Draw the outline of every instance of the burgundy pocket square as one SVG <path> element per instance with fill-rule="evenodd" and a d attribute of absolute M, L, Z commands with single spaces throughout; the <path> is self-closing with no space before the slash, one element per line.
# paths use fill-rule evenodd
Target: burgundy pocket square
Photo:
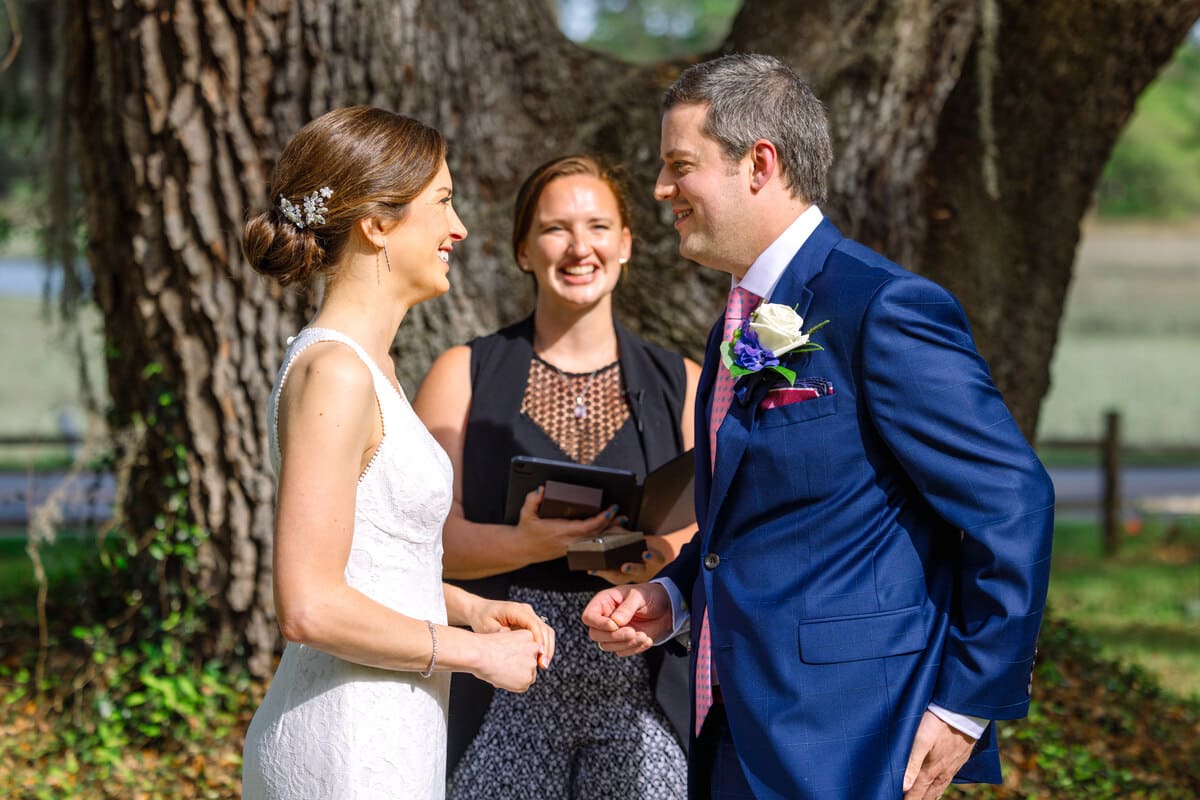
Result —
<path fill-rule="evenodd" d="M 816 388 L 805 386 L 775 388 L 769 391 L 759 405 L 760 409 L 765 410 L 772 409 L 815 398 L 822 396 Z"/>

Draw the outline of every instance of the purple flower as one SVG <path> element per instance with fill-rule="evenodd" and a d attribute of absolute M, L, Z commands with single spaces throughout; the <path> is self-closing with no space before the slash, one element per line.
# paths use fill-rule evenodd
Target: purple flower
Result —
<path fill-rule="evenodd" d="M 742 328 L 741 336 L 733 346 L 734 363 L 746 370 L 757 372 L 765 368 L 779 365 L 780 361 L 771 351 L 762 347 L 756 333 L 746 325 Z"/>

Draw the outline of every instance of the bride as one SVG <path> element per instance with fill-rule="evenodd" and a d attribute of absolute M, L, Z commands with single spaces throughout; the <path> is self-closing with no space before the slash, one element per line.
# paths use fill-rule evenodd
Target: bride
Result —
<path fill-rule="evenodd" d="M 451 462 L 416 417 L 397 382 L 389 350 L 399 326 L 411 306 L 447 292 L 450 252 L 468 234 L 451 205 L 452 187 L 441 134 L 412 119 L 373 107 L 333 110 L 305 126 L 281 153 L 271 185 L 272 208 L 247 222 L 243 245 L 251 266 L 285 286 L 324 278 L 324 299 L 313 320 L 290 341 L 268 405 L 269 448 L 278 480 L 273 560 L 275 607 L 287 643 L 277 674 L 245 735 L 243 798 L 442 798 L 444 791 L 446 712 L 450 671 L 466 671 L 504 690 L 525 691 L 552 659 L 554 633 L 529 605 L 486 600 L 441 582 L 441 530 L 452 500 Z"/>

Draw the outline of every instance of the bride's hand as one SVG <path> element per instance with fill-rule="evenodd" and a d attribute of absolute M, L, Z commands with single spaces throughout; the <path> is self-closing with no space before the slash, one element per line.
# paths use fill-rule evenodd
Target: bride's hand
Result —
<path fill-rule="evenodd" d="M 548 668 L 555 649 L 555 631 L 530 605 L 523 603 L 482 599 L 473 608 L 469 623 L 475 633 L 492 633 L 515 630 L 526 630 L 531 633 L 535 642 L 541 649 L 538 659 L 538 666 L 544 669 Z"/>
<path fill-rule="evenodd" d="M 536 563 L 566 556 L 568 545 L 576 541 L 596 536 L 612 525 L 619 511 L 616 507 L 606 508 L 594 516 L 582 519 L 542 518 L 537 515 L 544 493 L 544 486 L 530 492 L 525 498 L 516 527 L 518 535 L 523 539 L 529 563 Z"/>
<path fill-rule="evenodd" d="M 495 633 L 480 634 L 481 655 L 478 668 L 471 670 L 476 677 L 491 684 L 497 688 L 519 693 L 526 691 L 536 679 L 539 660 L 544 656 L 544 652 L 529 630 L 503 630 Z"/>

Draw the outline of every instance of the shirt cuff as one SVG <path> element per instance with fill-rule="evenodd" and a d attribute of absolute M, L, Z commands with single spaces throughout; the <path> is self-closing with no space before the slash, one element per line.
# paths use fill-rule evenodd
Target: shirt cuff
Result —
<path fill-rule="evenodd" d="M 655 646 L 667 641 L 688 633 L 690 629 L 690 617 L 687 606 L 677 586 L 668 578 L 654 578 L 650 582 L 662 585 L 667 592 L 670 600 L 672 613 L 672 631 L 667 635 L 654 642 Z"/>
<path fill-rule="evenodd" d="M 985 718 L 974 717 L 950 711 L 934 703 L 928 704 L 928 710 L 944 722 L 959 731 L 968 735 L 977 741 L 982 735 L 990 721 Z"/>

